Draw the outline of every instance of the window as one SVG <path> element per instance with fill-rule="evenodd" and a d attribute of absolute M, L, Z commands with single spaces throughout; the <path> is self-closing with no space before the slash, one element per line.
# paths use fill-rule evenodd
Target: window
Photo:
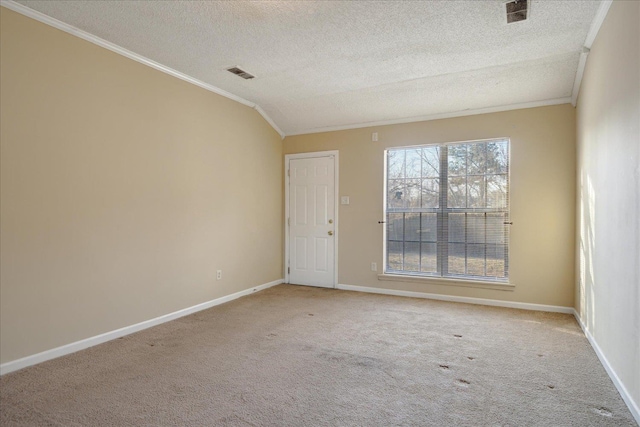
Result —
<path fill-rule="evenodd" d="M 385 211 L 386 217 L 385 273 L 497 281 L 508 281 L 509 191 L 509 139 L 492 140 L 396 148 L 386 150 L 386 190 Z"/>

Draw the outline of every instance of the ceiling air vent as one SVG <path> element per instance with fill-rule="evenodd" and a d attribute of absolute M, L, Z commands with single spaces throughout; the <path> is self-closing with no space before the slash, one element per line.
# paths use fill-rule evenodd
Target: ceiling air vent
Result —
<path fill-rule="evenodd" d="M 528 16 L 528 0 L 514 0 L 516 1 L 506 2 L 506 9 L 507 23 L 511 23 L 526 20 Z"/>
<path fill-rule="evenodd" d="M 252 79 L 256 76 L 254 76 L 241 69 L 237 67 L 231 67 L 226 70 L 245 79 Z"/>

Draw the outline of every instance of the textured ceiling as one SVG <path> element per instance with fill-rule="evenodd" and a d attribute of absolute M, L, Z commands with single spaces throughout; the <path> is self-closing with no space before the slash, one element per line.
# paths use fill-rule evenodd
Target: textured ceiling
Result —
<path fill-rule="evenodd" d="M 257 104 L 288 135 L 329 128 L 355 126 L 373 122 L 401 120 L 526 103 L 548 101 L 570 97 L 581 49 L 601 1 L 530 0 L 530 18 L 524 21 L 506 25 L 503 0 L 449 1 L 220 1 L 20 1 L 22 4 L 173 69 Z M 256 79 L 244 80 L 224 70 L 236 65 L 255 75 Z"/>

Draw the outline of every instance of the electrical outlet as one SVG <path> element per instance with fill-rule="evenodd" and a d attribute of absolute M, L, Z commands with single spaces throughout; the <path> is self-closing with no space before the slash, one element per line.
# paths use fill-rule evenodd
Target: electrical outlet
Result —
<path fill-rule="evenodd" d="M 373 262 L 371 264 L 371 271 L 373 271 L 377 272 L 377 263 Z"/>
<path fill-rule="evenodd" d="M 221 280 L 222 278 L 222 270 L 217 270 L 216 277 L 217 280 Z"/>

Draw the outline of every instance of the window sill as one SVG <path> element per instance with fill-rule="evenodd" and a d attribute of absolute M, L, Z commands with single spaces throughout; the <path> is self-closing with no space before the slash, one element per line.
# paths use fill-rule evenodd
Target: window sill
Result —
<path fill-rule="evenodd" d="M 378 274 L 378 281 L 394 281 L 418 283 L 451 286 L 467 287 L 489 289 L 507 291 L 511 291 L 515 290 L 515 284 L 503 282 L 498 282 L 474 280 L 470 280 L 454 278 L 431 277 L 382 273 L 384 274 Z"/>

